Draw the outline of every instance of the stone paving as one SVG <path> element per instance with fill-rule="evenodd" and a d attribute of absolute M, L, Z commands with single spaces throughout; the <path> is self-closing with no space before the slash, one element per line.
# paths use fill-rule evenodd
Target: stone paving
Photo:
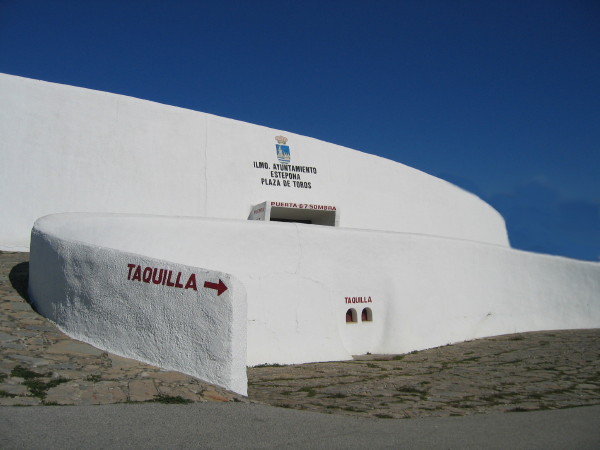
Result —
<path fill-rule="evenodd" d="M 471 341 L 404 355 L 368 355 L 357 357 L 352 361 L 307 364 L 277 367 L 257 367 L 249 371 L 249 397 L 276 406 L 344 414 L 388 418 L 465 415 L 497 411 L 510 412 L 564 408 L 600 404 L 600 329 L 538 332 L 509 335 Z"/>
<path fill-rule="evenodd" d="M 290 408 L 366 417 L 393 418 L 462 415 L 499 411 L 511 412 L 561 408 L 600 404 L 600 330 L 571 330 L 524 333 L 488 338 L 402 355 L 363 355 L 350 361 L 248 368 L 249 399 L 183 374 L 164 370 L 105 352 L 66 336 L 50 322 L 34 312 L 26 300 L 28 253 L 0 252 L 0 405 L 71 405 L 155 401 L 174 403 L 212 401 L 252 401 Z"/>

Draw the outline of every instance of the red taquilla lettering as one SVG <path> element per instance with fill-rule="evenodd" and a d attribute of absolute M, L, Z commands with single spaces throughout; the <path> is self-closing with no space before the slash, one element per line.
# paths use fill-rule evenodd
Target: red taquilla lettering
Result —
<path fill-rule="evenodd" d="M 167 286 L 173 287 L 174 285 L 175 284 L 171 281 L 172 271 L 170 270 L 169 269 L 168 278 L 166 282 Z"/>
<path fill-rule="evenodd" d="M 354 303 L 372 303 L 372 297 L 370 296 L 361 296 L 357 297 L 345 297 L 345 303 L 349 304 Z"/>
<path fill-rule="evenodd" d="M 181 276 L 181 272 L 180 271 L 177 275 L 177 277 L 175 283 L 175 287 L 182 288 L 183 288 L 183 284 L 180 283 Z"/>
<path fill-rule="evenodd" d="M 185 286 L 185 289 L 190 289 L 190 288 L 196 291 L 197 291 L 197 287 L 195 274 L 191 274 Z"/>
<path fill-rule="evenodd" d="M 155 284 L 161 284 L 164 276 L 164 269 L 159 269 L 155 268 L 153 269 L 152 282 Z M 158 273 L 158 278 L 157 276 Z"/>
<path fill-rule="evenodd" d="M 183 272 L 174 272 L 171 270 L 147 266 L 146 267 L 131 263 L 127 265 L 127 280 L 165 286 L 187 290 L 188 289 L 198 291 L 196 274 L 192 273 L 187 275 Z"/>
<path fill-rule="evenodd" d="M 287 208 L 308 209 L 318 210 L 331 211 L 335 211 L 337 210 L 335 206 L 327 205 L 305 204 L 301 204 L 281 202 L 272 201 L 271 204 L 272 207 L 283 207 Z"/>
<path fill-rule="evenodd" d="M 132 280 L 136 280 L 141 281 L 141 270 L 140 266 L 137 266 L 134 272 L 134 274 L 132 278 Z"/>
<path fill-rule="evenodd" d="M 143 282 L 148 283 L 150 282 L 152 275 L 152 268 L 148 267 L 147 267 L 143 269 L 143 274 L 142 278 Z"/>

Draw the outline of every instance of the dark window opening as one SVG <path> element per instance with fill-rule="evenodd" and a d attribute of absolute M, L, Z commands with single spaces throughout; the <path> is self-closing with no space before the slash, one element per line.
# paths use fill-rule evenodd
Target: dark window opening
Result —
<path fill-rule="evenodd" d="M 361 317 L 361 321 L 366 322 L 364 321 L 368 322 L 372 321 L 372 310 L 369 308 L 365 308 L 362 310 Z"/>
<path fill-rule="evenodd" d="M 252 206 L 247 220 L 275 221 L 286 223 L 295 223 L 328 226 L 337 226 L 339 222 L 339 211 L 334 205 L 328 204 L 288 203 L 281 201 L 267 201 Z"/>
<path fill-rule="evenodd" d="M 357 321 L 357 313 L 355 309 L 351 308 L 346 311 L 346 323 L 356 323 Z"/>
<path fill-rule="evenodd" d="M 267 220 L 273 221 L 298 223 L 318 225 L 335 226 L 336 211 L 320 210 L 316 210 L 305 208 L 297 208 L 275 207 L 275 206 L 270 209 L 270 214 Z"/>
<path fill-rule="evenodd" d="M 293 219 L 275 218 L 271 218 L 270 221 L 281 222 L 295 223 L 312 224 L 312 220 Z"/>

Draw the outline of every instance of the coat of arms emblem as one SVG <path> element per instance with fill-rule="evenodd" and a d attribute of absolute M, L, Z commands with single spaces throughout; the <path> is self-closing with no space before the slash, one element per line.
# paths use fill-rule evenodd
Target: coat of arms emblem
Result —
<path fill-rule="evenodd" d="M 277 156 L 279 161 L 284 164 L 288 164 L 291 160 L 290 149 L 286 144 L 288 140 L 285 136 L 276 136 L 275 138 L 277 142 L 276 146 Z"/>

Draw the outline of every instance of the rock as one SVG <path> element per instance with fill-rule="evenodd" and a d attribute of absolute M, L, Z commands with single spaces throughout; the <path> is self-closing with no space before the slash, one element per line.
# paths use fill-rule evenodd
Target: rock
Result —
<path fill-rule="evenodd" d="M 29 390 L 26 386 L 21 384 L 5 383 L 0 383 L 0 390 L 10 395 L 25 396 L 30 394 Z"/>
<path fill-rule="evenodd" d="M 40 398 L 34 397 L 0 397 L 0 406 L 31 406 L 40 405 L 42 402 Z"/>
<path fill-rule="evenodd" d="M 230 401 L 230 398 L 227 397 L 219 393 L 214 390 L 207 390 L 202 393 L 203 397 L 209 401 L 226 402 Z"/>
<path fill-rule="evenodd" d="M 90 385 L 87 385 L 87 388 L 81 392 L 81 404 L 103 404 L 122 403 L 127 401 L 127 396 L 126 394 L 118 382 L 104 381 Z"/>
<path fill-rule="evenodd" d="M 113 369 L 123 369 L 135 367 L 142 365 L 143 363 L 132 359 L 119 356 L 115 355 L 109 354 L 109 357 L 111 361 Z"/>
<path fill-rule="evenodd" d="M 201 401 L 203 400 L 202 396 L 192 391 L 185 386 L 180 386 L 160 385 L 158 389 L 160 393 L 158 394 L 167 397 L 178 397 L 195 402 Z"/>
<path fill-rule="evenodd" d="M 81 404 L 81 390 L 79 384 L 76 382 L 67 382 L 69 383 L 64 383 L 48 390 L 45 400 L 46 403 L 55 403 L 61 405 L 76 405 Z"/>
<path fill-rule="evenodd" d="M 139 402 L 151 400 L 155 398 L 159 393 L 157 389 L 152 380 L 135 380 L 129 382 L 129 400 L 135 402 Z"/>
<path fill-rule="evenodd" d="M 88 344 L 82 342 L 71 340 L 63 340 L 47 348 L 46 352 L 52 354 L 67 354 L 87 356 L 98 356 L 102 355 L 102 351 Z"/>
<path fill-rule="evenodd" d="M 173 372 L 171 371 L 167 372 L 159 371 L 161 372 L 156 372 L 148 374 L 148 376 L 157 380 L 168 383 L 181 382 L 193 380 L 194 378 L 188 375 L 177 372 Z"/>
<path fill-rule="evenodd" d="M 45 366 L 49 364 L 49 361 L 43 358 L 29 356 L 17 354 L 9 354 L 8 357 L 19 362 L 26 363 L 34 367 L 41 366 Z"/>
<path fill-rule="evenodd" d="M 0 343 L 4 343 L 12 341 L 18 340 L 19 338 L 15 336 L 4 332 L 0 332 Z"/>

